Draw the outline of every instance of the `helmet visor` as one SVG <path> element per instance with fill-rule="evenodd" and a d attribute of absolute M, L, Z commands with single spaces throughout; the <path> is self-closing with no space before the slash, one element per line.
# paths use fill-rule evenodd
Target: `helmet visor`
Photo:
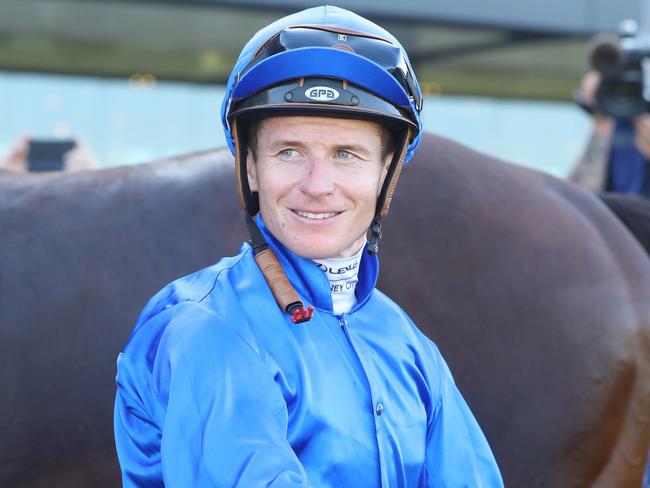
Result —
<path fill-rule="evenodd" d="M 410 66 L 401 48 L 388 41 L 376 36 L 362 32 L 343 29 L 332 29 L 325 26 L 298 26 L 282 30 L 272 37 L 257 50 L 250 62 L 238 75 L 238 79 L 260 62 L 276 54 L 296 49 L 311 47 L 319 47 L 339 49 L 357 54 L 374 62 L 389 72 L 404 90 L 409 98 L 420 112 L 423 102 L 422 95 L 419 87 L 413 76 Z"/>

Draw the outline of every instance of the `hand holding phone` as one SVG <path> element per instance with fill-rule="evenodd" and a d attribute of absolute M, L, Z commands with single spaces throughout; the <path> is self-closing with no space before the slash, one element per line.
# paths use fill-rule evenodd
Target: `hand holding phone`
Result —
<path fill-rule="evenodd" d="M 28 156 L 28 171 L 36 172 L 53 171 L 59 171 L 63 170 L 65 154 L 75 148 L 75 143 L 72 139 L 60 140 L 45 140 L 33 139 L 29 141 Z"/>

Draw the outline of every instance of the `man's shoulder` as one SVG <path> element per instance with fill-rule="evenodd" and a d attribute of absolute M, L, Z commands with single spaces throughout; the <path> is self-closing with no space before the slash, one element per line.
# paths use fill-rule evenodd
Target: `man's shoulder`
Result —
<path fill-rule="evenodd" d="M 201 302 L 220 286 L 227 286 L 237 280 L 238 276 L 248 274 L 246 268 L 254 263 L 251 247 L 244 243 L 239 254 L 231 257 L 224 257 L 214 264 L 177 279 L 168 284 L 152 297 L 142 313 L 156 313 L 166 308 L 187 302 Z"/>
<path fill-rule="evenodd" d="M 215 264 L 169 283 L 151 298 L 140 314 L 123 352 L 133 356 L 150 355 L 156 350 L 163 336 L 171 334 L 190 337 L 199 335 L 228 332 L 219 327 L 219 322 L 227 322 L 228 317 L 233 314 L 229 310 L 237 306 L 233 291 L 242 279 L 249 279 L 255 272 L 255 263 L 250 246 L 244 245 L 238 255 L 221 259 Z"/>

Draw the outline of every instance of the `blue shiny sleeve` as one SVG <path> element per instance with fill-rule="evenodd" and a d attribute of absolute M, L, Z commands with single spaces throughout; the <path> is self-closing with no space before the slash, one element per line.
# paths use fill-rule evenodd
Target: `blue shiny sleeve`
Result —
<path fill-rule="evenodd" d="M 494 456 L 482 431 L 454 382 L 449 368 L 437 349 L 433 346 L 437 360 L 439 396 L 433 407 L 427 427 L 424 479 L 422 486 L 434 488 L 446 487 L 501 488 L 504 484 Z"/>
<path fill-rule="evenodd" d="M 223 319 L 196 303 L 177 305 L 160 339 L 150 371 L 144 362 L 138 362 L 126 352 L 118 360 L 118 390 L 115 409 L 115 439 L 125 487 L 205 487 L 209 486 L 248 487 L 308 487 L 305 471 L 286 439 L 287 419 L 286 405 L 263 358 L 234 328 L 223 324 Z"/>

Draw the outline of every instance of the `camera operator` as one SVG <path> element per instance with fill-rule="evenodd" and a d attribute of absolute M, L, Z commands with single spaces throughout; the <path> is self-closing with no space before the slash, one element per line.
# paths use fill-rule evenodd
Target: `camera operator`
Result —
<path fill-rule="evenodd" d="M 592 115 L 593 129 L 587 145 L 578 163 L 568 179 L 592 191 L 601 191 L 636 194 L 650 199 L 650 171 L 648 167 L 650 159 L 650 114 L 643 114 L 633 119 L 618 119 L 600 114 L 596 106 L 596 93 L 602 77 L 598 71 L 592 70 L 583 77 L 581 91 L 579 95 L 580 105 Z"/>
<path fill-rule="evenodd" d="M 621 26 L 619 37 L 600 37 L 595 40 L 591 56 L 592 69 L 583 78 L 580 92 L 576 96 L 576 102 L 591 115 L 594 124 L 592 133 L 583 155 L 569 177 L 574 182 L 591 190 L 640 195 L 650 199 L 650 103 L 647 99 L 645 74 L 650 56 L 647 40 L 637 35 L 636 23 L 627 20 Z"/>

